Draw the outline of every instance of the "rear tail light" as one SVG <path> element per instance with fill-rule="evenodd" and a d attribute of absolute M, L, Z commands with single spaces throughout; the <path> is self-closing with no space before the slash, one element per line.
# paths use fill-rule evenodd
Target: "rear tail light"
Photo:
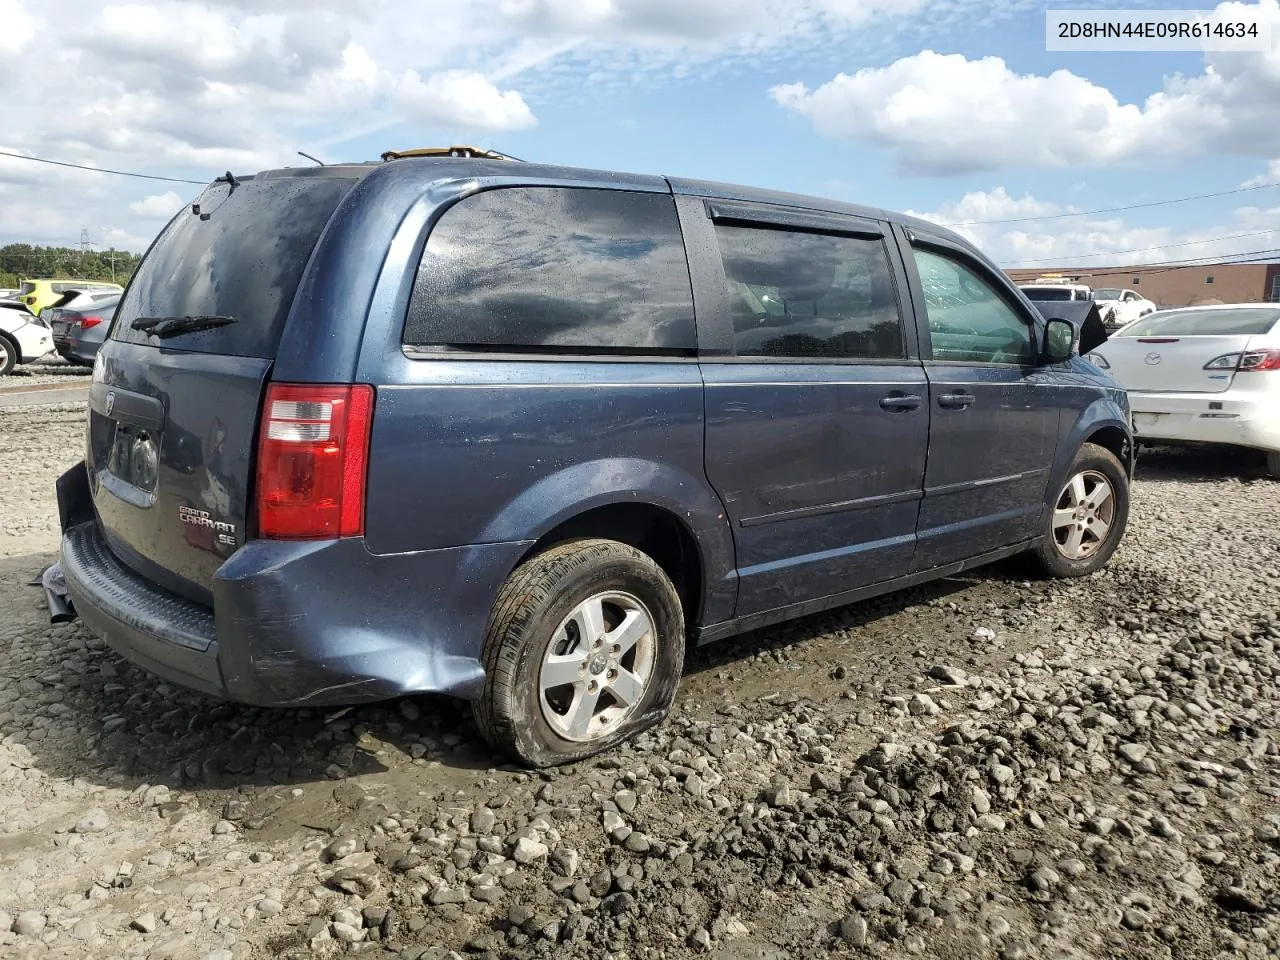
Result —
<path fill-rule="evenodd" d="M 1280 370 L 1280 349 L 1263 349 L 1223 355 L 1213 359 L 1204 366 L 1204 370 L 1233 370 L 1237 372 L 1259 372 Z"/>
<path fill-rule="evenodd" d="M 103 322 L 103 317 L 90 316 L 88 317 L 84 317 L 79 320 L 77 325 L 81 328 L 86 330 L 96 326 Z"/>
<path fill-rule="evenodd" d="M 1243 354 L 1239 367 L 1239 372 L 1280 371 L 1280 349 L 1247 351 Z"/>
<path fill-rule="evenodd" d="M 258 451 L 257 486 L 257 527 L 260 537 L 272 539 L 318 539 L 364 535 L 365 483 L 374 392 L 370 385 L 339 386 L 283 384 L 273 383 L 267 387 Z"/>

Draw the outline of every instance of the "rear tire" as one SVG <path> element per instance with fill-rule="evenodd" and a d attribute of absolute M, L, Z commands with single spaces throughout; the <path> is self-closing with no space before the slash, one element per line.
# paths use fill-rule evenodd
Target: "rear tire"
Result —
<path fill-rule="evenodd" d="M 489 618 L 484 649 L 486 685 L 471 708 L 481 733 L 492 746 L 530 766 L 545 767 L 576 761 L 609 749 L 665 719 L 673 701 L 684 661 L 685 627 L 680 597 L 664 571 L 646 554 L 621 542 L 586 538 L 554 546 L 517 567 L 500 591 Z"/>
<path fill-rule="evenodd" d="M 1050 512 L 1042 540 L 1033 552 L 1044 573 L 1053 578 L 1071 578 L 1089 575 L 1105 566 L 1118 547 L 1126 528 L 1129 509 L 1128 478 L 1121 463 L 1108 449 L 1087 442 L 1079 450 Z"/>
<path fill-rule="evenodd" d="M 6 335 L 0 333 L 0 376 L 4 376 L 10 373 L 16 365 L 19 354 L 18 346 Z"/>

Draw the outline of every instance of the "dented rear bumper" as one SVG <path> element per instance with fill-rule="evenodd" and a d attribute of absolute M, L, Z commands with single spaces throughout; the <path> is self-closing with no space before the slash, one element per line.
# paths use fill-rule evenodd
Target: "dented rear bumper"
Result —
<path fill-rule="evenodd" d="M 62 569 L 77 612 L 89 628 L 122 656 L 172 682 L 227 699 L 264 706 L 338 705 L 374 701 L 410 693 L 435 692 L 474 698 L 485 682 L 481 656 L 487 614 L 497 590 L 530 545 L 522 542 L 477 545 L 396 555 L 372 555 L 359 538 L 311 542 L 250 541 L 225 562 L 214 577 L 212 609 L 168 593 L 116 559 L 95 521 L 67 528 L 61 548 Z"/>

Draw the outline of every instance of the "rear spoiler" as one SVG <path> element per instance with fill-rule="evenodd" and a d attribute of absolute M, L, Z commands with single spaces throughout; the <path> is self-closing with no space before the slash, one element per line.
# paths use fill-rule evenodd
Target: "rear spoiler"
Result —
<path fill-rule="evenodd" d="M 1067 320 L 1076 325 L 1080 331 L 1079 353 L 1082 357 L 1096 349 L 1109 339 L 1109 334 L 1095 302 L 1091 300 L 1085 301 L 1039 301 L 1032 299 L 1031 302 L 1045 319 L 1057 318 Z"/>

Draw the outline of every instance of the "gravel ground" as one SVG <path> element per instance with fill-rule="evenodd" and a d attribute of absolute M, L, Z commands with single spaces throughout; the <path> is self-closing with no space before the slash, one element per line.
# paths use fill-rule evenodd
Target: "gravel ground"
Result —
<path fill-rule="evenodd" d="M 16 366 L 9 375 L 0 380 L 0 388 L 17 388 L 46 384 L 58 384 L 75 385 L 81 382 L 87 383 L 92 374 L 92 366 L 70 364 L 54 352 L 32 363 Z"/>
<path fill-rule="evenodd" d="M 0 411 L 0 861 L 0 954 L 9 957 L 213 958 L 334 956 L 354 951 L 376 957 L 714 957 L 742 960 L 845 955 L 1031 958 L 1274 957 L 1280 954 L 1280 657 L 1280 490 L 1250 454 L 1158 451 L 1141 461 L 1129 536 L 1107 572 L 1073 583 L 1026 581 L 1018 564 L 997 566 L 694 653 L 672 720 L 616 754 L 536 776 L 504 766 L 479 745 L 464 710 L 427 697 L 349 711 L 270 712 L 216 703 L 165 684 L 123 663 L 77 624 L 50 627 L 40 591 L 25 584 L 53 558 L 57 537 L 51 482 L 82 446 L 79 408 Z"/>

